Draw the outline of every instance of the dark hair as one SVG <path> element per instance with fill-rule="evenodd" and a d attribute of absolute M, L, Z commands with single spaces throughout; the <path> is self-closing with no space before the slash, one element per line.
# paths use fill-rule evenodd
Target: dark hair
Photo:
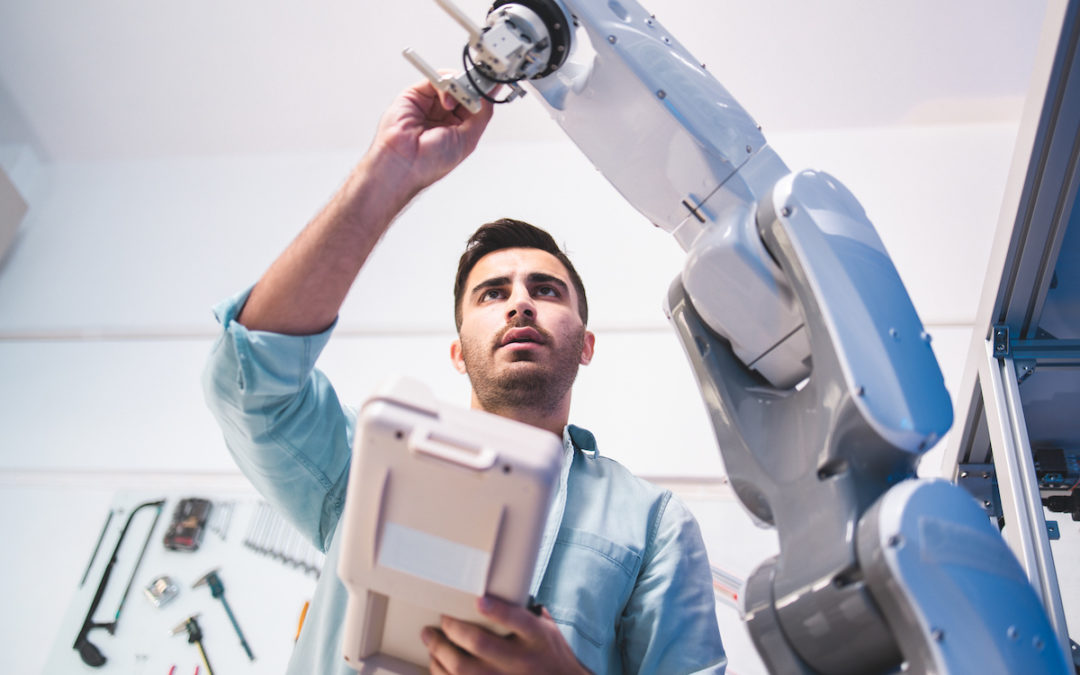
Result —
<path fill-rule="evenodd" d="M 579 313 L 583 323 L 587 325 L 588 313 L 586 295 L 583 283 L 574 266 L 549 233 L 526 222 L 507 218 L 502 218 L 480 226 L 468 239 L 465 250 L 459 261 L 454 288 L 454 310 L 456 327 L 460 331 L 462 323 L 462 304 L 467 277 L 478 261 L 489 253 L 508 248 L 535 248 L 551 254 L 566 268 L 579 300 Z"/>

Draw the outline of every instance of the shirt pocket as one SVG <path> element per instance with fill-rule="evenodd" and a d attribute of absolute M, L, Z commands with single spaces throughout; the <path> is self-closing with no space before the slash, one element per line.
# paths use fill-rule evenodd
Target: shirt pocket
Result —
<path fill-rule="evenodd" d="M 626 602 L 640 566 L 640 555 L 628 548 L 589 531 L 561 528 L 557 537 L 539 594 L 539 600 L 548 610 L 557 623 L 572 626 L 576 635 L 583 638 L 597 648 L 611 645 L 615 637 L 616 623 Z"/>

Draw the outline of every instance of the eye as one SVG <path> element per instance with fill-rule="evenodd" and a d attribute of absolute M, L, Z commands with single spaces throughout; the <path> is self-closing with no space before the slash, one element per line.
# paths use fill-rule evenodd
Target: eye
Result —
<path fill-rule="evenodd" d="M 537 287 L 535 295 L 547 297 L 560 297 L 559 289 L 557 287 L 549 285 L 544 285 Z"/>
<path fill-rule="evenodd" d="M 503 290 L 496 288 L 489 288 L 482 293 L 480 297 L 481 302 L 492 300 L 500 299 L 503 295 Z"/>

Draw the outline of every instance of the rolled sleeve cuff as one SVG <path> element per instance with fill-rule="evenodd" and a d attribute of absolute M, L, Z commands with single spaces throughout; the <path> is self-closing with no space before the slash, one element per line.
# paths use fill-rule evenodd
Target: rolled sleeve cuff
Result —
<path fill-rule="evenodd" d="M 337 324 L 337 319 L 325 330 L 317 334 L 296 336 L 248 329 L 236 320 L 251 292 L 249 288 L 221 302 L 213 308 L 214 315 L 223 328 L 226 341 L 231 344 L 238 371 L 238 382 L 242 391 L 252 389 L 270 396 L 294 392 L 304 384 Z"/>

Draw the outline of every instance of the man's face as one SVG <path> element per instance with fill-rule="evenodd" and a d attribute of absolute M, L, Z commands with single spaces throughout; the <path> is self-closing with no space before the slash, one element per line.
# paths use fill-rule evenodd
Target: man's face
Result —
<path fill-rule="evenodd" d="M 499 412 L 511 408 L 534 407 L 546 412 L 567 401 L 579 365 L 587 364 L 592 358 L 594 336 L 586 330 L 579 315 L 578 298 L 565 267 L 552 254 L 533 248 L 511 248 L 493 252 L 480 259 L 469 273 L 462 299 L 462 322 L 458 338 L 450 349 L 456 369 L 469 375 L 476 400 L 484 410 Z"/>

